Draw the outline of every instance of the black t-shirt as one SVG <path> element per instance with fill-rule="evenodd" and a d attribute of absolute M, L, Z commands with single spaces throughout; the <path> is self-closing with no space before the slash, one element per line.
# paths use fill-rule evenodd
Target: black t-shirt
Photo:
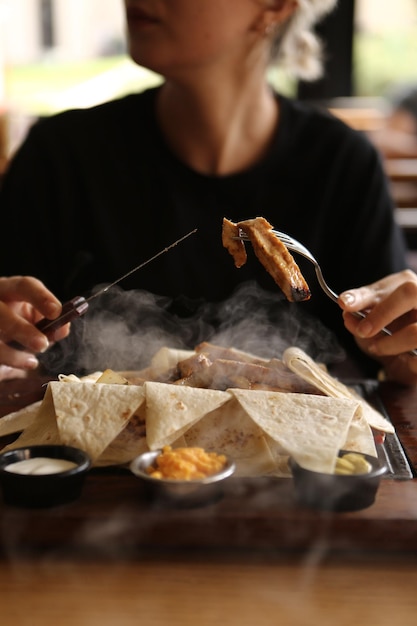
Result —
<path fill-rule="evenodd" d="M 254 334 L 249 325 L 265 304 L 270 311 L 261 321 L 264 335 L 267 322 L 292 344 L 297 343 L 314 317 L 334 332 L 344 347 L 356 353 L 351 338 L 344 329 L 340 310 L 320 291 L 312 265 L 299 256 L 295 257 L 313 292 L 309 302 L 293 304 L 284 303 L 278 288 L 250 251 L 247 265 L 237 270 L 221 242 L 222 217 L 236 221 L 262 215 L 275 227 L 299 239 L 319 260 L 328 283 L 337 292 L 369 283 L 405 267 L 404 241 L 393 219 L 392 203 L 376 149 L 361 135 L 327 113 L 314 107 L 280 96 L 280 122 L 267 154 L 253 168 L 228 176 L 207 176 L 192 170 L 171 152 L 159 130 L 155 116 L 156 88 L 88 109 L 65 112 L 37 122 L 15 156 L 2 185 L 0 204 L 3 239 L 0 251 L 0 275 L 29 274 L 37 276 L 62 300 L 86 294 L 96 285 L 111 282 L 196 227 L 197 233 L 124 281 L 123 289 L 158 295 L 158 305 L 181 317 L 200 318 L 195 332 L 181 330 L 182 344 L 191 344 L 215 326 L 235 328 L 238 318 L 245 329 L 245 348 Z M 242 287 L 237 299 L 244 309 L 228 308 L 227 301 L 241 284 L 250 287 L 249 292 Z M 137 316 L 140 325 L 156 313 L 142 310 Z M 98 298 L 94 305 L 103 308 L 107 300 Z M 290 318 L 291 337 L 283 321 Z"/>

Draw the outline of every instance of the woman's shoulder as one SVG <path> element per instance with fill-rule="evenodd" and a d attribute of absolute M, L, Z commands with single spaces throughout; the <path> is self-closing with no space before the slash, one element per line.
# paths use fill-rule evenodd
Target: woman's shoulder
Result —
<path fill-rule="evenodd" d="M 378 166 L 381 160 L 381 156 L 366 134 L 349 126 L 330 111 L 323 105 L 298 100 L 280 96 L 281 124 L 280 138 L 281 144 L 285 146 L 288 153 L 303 154 L 305 159 L 310 158 L 314 162 L 328 163 L 343 162 L 359 168 L 369 165 Z"/>
<path fill-rule="evenodd" d="M 326 105 L 319 103 L 301 101 L 283 96 L 279 96 L 282 114 L 286 122 L 292 133 L 297 133 L 304 135 L 308 138 L 320 138 L 322 141 L 331 140 L 347 142 L 366 148 L 375 149 L 365 134 L 351 127 L 333 113 L 330 110 Z"/>
<path fill-rule="evenodd" d="M 137 122 L 148 120 L 153 111 L 153 105 L 157 88 L 151 88 L 141 92 L 128 94 L 113 100 L 109 101 L 87 108 L 79 108 L 66 110 L 39 119 L 33 127 L 33 132 L 46 133 L 54 133 L 77 132 L 77 129 L 87 129 L 92 133 L 96 127 L 103 132 L 113 126 L 121 127 L 128 124 L 133 119 Z"/>

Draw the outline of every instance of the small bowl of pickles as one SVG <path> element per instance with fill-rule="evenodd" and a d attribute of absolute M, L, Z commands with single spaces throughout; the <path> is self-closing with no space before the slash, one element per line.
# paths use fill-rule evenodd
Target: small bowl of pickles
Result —
<path fill-rule="evenodd" d="M 340 450 L 337 458 L 334 473 L 327 473 L 315 471 L 303 467 L 291 457 L 289 464 L 293 477 L 297 500 L 301 504 L 313 509 L 342 512 L 359 510 L 370 506 L 374 503 L 381 479 L 388 469 L 385 463 L 378 458 L 370 455 L 353 451 Z"/>

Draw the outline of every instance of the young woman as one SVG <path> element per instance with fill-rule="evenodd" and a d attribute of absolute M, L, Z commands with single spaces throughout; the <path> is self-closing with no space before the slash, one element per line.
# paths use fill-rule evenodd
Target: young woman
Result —
<path fill-rule="evenodd" d="M 175 319 L 195 319 L 209 307 L 210 325 L 204 324 L 199 329 L 214 328 L 229 298 L 238 290 L 242 299 L 246 284 L 260 287 L 250 299 L 257 314 L 265 305 L 272 332 L 295 344 L 301 337 L 299 328 L 290 338 L 282 320 L 297 318 L 304 331 L 316 319 L 334 334 L 347 353 L 367 376 L 384 365 L 387 375 L 404 383 L 417 383 L 417 359 L 407 353 L 417 347 L 417 277 L 406 268 L 404 242 L 393 218 L 392 204 L 377 152 L 366 139 L 323 111 L 275 93 L 267 82 L 267 70 L 273 61 L 303 79 L 314 79 L 321 71 L 320 46 L 312 31 L 315 22 L 336 5 L 333 0 L 125 0 L 130 54 L 135 61 L 165 77 L 161 86 L 86 110 L 69 111 L 36 123 L 11 164 L 1 189 L 0 206 L 4 237 L 0 252 L 0 286 L 0 362 L 9 368 L 5 376 L 35 368 L 39 360 L 32 354 L 47 349 L 47 338 L 32 325 L 41 317 L 57 317 L 61 301 L 85 293 L 96 284 L 109 283 L 195 227 L 198 233 L 124 281 L 123 289 L 155 294 Z M 329 284 L 338 292 L 341 311 L 319 290 L 312 266 L 297 259 L 313 293 L 310 301 L 296 305 L 274 300 L 278 289 L 261 265 L 252 259 L 238 271 L 221 244 L 222 216 L 238 221 L 259 215 L 301 241 L 319 260 Z M 28 352 L 15 350 L 6 344 L 14 339 L 28 348 Z M 357 320 L 351 313 L 365 308 L 368 312 L 367 320 Z M 52 340 L 62 339 L 70 330 L 65 326 Z M 244 301 L 246 322 L 254 315 Z M 392 336 L 379 334 L 383 326 L 390 326 Z M 138 312 L 138 328 L 145 322 Z M 229 328 L 237 321 L 229 314 Z"/>

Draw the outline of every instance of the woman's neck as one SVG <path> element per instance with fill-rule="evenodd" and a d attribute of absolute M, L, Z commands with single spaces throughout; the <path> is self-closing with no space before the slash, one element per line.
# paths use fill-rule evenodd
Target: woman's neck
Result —
<path fill-rule="evenodd" d="M 215 81 L 200 81 L 198 85 L 189 86 L 168 80 L 163 86 L 159 95 L 157 114 L 162 132 L 171 148 L 187 165 L 203 174 L 212 175 L 227 175 L 246 169 L 258 161 L 269 147 L 279 116 L 278 103 L 271 90 L 265 82 L 244 85 L 222 84 L 220 88 Z"/>

